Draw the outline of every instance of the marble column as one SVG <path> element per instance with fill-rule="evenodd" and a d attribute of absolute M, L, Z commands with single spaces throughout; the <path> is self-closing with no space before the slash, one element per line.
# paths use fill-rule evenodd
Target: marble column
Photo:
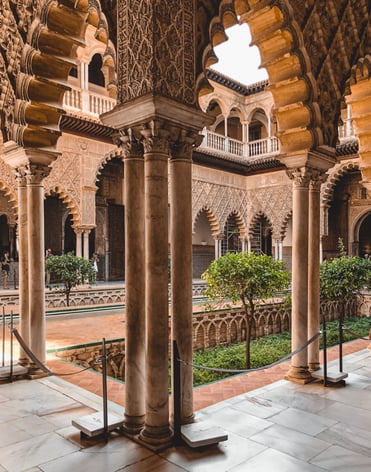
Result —
<path fill-rule="evenodd" d="M 129 434 L 138 434 L 143 427 L 145 416 L 145 243 L 144 192 L 144 167 L 143 150 L 141 145 L 128 136 L 123 136 L 121 140 L 123 144 L 124 160 L 124 187 L 125 209 L 125 309 L 126 319 L 125 352 L 125 405 L 124 430 Z"/>
<path fill-rule="evenodd" d="M 308 339 L 308 241 L 308 220 L 309 190 L 310 172 L 308 168 L 304 167 L 288 171 L 288 175 L 293 181 L 293 226 L 292 259 L 292 347 L 293 351 L 304 345 Z M 308 369 L 308 360 L 307 347 L 292 357 L 290 368 L 286 379 L 302 383 L 307 383 L 312 379 Z"/>
<path fill-rule="evenodd" d="M 170 204 L 170 237 L 171 259 L 171 295 L 172 317 L 172 339 L 176 341 L 179 353 L 180 359 L 190 364 L 192 363 L 193 349 L 192 318 L 193 307 L 192 302 L 192 147 L 194 140 L 190 137 L 186 137 L 171 147 L 170 172 L 171 197 Z M 181 384 L 181 424 L 193 422 L 193 370 L 191 366 L 182 363 L 180 367 Z"/>
<path fill-rule="evenodd" d="M 145 302 L 146 312 L 146 406 L 145 426 L 140 434 L 140 439 L 153 448 L 164 447 L 171 443 L 172 433 L 169 422 L 168 364 L 169 358 L 169 329 L 168 306 L 168 161 L 169 153 L 168 134 L 165 130 L 157 128 L 157 123 L 151 122 L 150 129 L 141 130 L 144 138 L 145 198 L 145 212 L 146 296 Z"/>
<path fill-rule="evenodd" d="M 82 257 L 82 231 L 77 230 L 75 231 L 76 235 L 76 256 L 81 257 Z"/>
<path fill-rule="evenodd" d="M 308 339 L 318 333 L 320 325 L 320 193 L 321 185 L 324 180 L 324 174 L 319 172 L 312 172 L 310 183 L 309 198 L 309 226 L 308 249 Z M 320 366 L 319 359 L 319 338 L 308 346 L 308 363 L 310 371 L 318 370 Z"/>
<path fill-rule="evenodd" d="M 31 350 L 41 362 L 45 362 L 46 355 L 45 338 L 45 277 L 44 232 L 44 196 L 43 179 L 48 174 L 49 169 L 41 165 L 28 165 L 26 168 L 27 186 L 27 207 L 28 215 L 32 215 L 32 218 L 28 218 L 28 276 L 30 331 L 30 346 Z M 36 366 L 31 365 L 30 373 L 38 375 L 42 373 Z"/>
<path fill-rule="evenodd" d="M 20 316 L 19 325 L 19 331 L 26 344 L 30 347 L 30 328 L 29 307 L 28 274 L 28 219 L 27 196 L 27 183 L 25 169 L 24 167 L 20 167 L 17 171 L 18 191 L 18 231 L 19 243 L 18 248 L 19 272 L 19 312 Z M 28 358 L 20 346 L 19 355 L 19 363 L 22 365 L 28 365 L 29 361 Z"/>
<path fill-rule="evenodd" d="M 89 259 L 89 238 L 90 230 L 84 230 L 83 233 L 83 256 L 85 259 Z"/>

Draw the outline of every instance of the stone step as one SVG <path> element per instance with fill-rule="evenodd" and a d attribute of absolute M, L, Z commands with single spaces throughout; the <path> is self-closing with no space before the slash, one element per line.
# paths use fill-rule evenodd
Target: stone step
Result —
<path fill-rule="evenodd" d="M 329 368 L 331 369 L 327 369 L 326 381 L 333 383 L 338 383 L 342 381 L 346 378 L 348 377 L 348 373 L 340 372 L 338 370 Z M 313 377 L 320 380 L 324 380 L 324 369 L 322 368 L 310 373 Z"/>
<path fill-rule="evenodd" d="M 189 447 L 194 448 L 216 444 L 220 442 L 228 440 L 228 436 L 225 431 L 221 428 L 204 422 L 196 422 L 190 424 L 181 426 L 181 436 L 184 441 Z"/>
<path fill-rule="evenodd" d="M 83 433 L 89 437 L 101 436 L 104 432 L 104 424 L 103 411 L 97 411 L 91 414 L 86 415 L 75 420 L 72 420 L 72 425 Z M 113 431 L 121 427 L 123 423 L 123 419 L 111 413 L 108 413 L 107 418 L 107 426 L 108 432 Z"/>

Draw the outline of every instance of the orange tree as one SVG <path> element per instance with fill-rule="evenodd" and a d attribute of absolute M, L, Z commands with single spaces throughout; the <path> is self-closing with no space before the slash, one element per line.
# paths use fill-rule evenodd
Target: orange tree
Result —
<path fill-rule="evenodd" d="M 53 274 L 57 280 L 63 283 L 63 288 L 61 291 L 65 294 L 67 307 L 69 305 L 70 294 L 73 287 L 80 285 L 87 281 L 91 283 L 95 282 L 96 278 L 96 273 L 90 260 L 85 259 L 81 257 L 76 256 L 72 253 L 68 253 L 64 255 L 48 257 L 45 262 L 45 270 L 51 274 Z"/>
<path fill-rule="evenodd" d="M 280 292 L 288 288 L 290 284 L 290 273 L 286 270 L 283 262 L 275 260 L 270 256 L 263 254 L 257 255 L 252 252 L 242 252 L 238 253 L 229 253 L 213 261 L 208 268 L 201 276 L 207 283 L 207 287 L 205 295 L 212 300 L 228 300 L 234 303 L 242 302 L 246 325 L 246 368 L 250 368 L 250 350 L 251 330 L 254 320 L 255 306 L 258 300 L 275 296 Z"/>

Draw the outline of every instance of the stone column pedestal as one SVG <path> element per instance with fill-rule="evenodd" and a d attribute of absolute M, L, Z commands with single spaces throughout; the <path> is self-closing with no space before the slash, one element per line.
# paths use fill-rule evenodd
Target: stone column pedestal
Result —
<path fill-rule="evenodd" d="M 155 449 L 164 448 L 171 444 L 172 436 L 169 420 L 168 365 L 169 357 L 169 328 L 168 305 L 168 163 L 169 151 L 166 130 L 156 129 L 147 129 L 142 131 L 144 138 L 145 184 L 145 241 L 146 263 L 146 301 L 146 409 L 145 424 L 139 438 L 149 447 Z"/>
<path fill-rule="evenodd" d="M 27 195 L 28 215 L 33 215 L 28 220 L 28 261 L 29 277 L 28 281 L 29 295 L 30 339 L 30 349 L 43 364 L 46 358 L 45 331 L 45 276 L 44 235 L 44 198 L 43 179 L 46 174 L 46 170 L 43 166 L 29 165 L 26 170 L 27 180 Z M 36 365 L 30 364 L 30 376 L 37 377 L 45 375 Z"/>
<path fill-rule="evenodd" d="M 192 147 L 193 139 L 186 138 L 181 142 L 172 146 L 172 155 L 170 161 L 170 176 L 171 190 L 170 211 L 171 219 L 170 223 L 171 271 L 172 339 L 176 341 L 181 361 L 191 364 L 193 351 L 192 318 L 193 307 L 192 302 L 192 158 Z M 181 424 L 192 423 L 194 418 L 193 409 L 193 371 L 190 365 L 182 363 L 180 368 L 181 376 Z"/>
<path fill-rule="evenodd" d="M 132 435 L 138 434 L 144 426 L 145 412 L 145 278 L 145 243 L 144 194 L 144 163 L 142 147 L 127 136 L 120 139 L 123 143 L 124 161 L 125 221 L 125 287 L 126 325 L 125 348 L 125 412 L 123 429 L 127 434 Z"/>
<path fill-rule="evenodd" d="M 307 309 L 308 301 L 308 214 L 309 192 L 309 179 L 307 168 L 301 168 L 290 171 L 289 175 L 293 180 L 293 233 L 292 256 L 292 352 L 301 347 L 307 342 L 308 336 L 308 313 Z M 301 383 L 311 382 L 312 378 L 308 369 L 308 363 L 307 348 L 292 356 L 290 369 L 286 377 L 289 380 Z"/>

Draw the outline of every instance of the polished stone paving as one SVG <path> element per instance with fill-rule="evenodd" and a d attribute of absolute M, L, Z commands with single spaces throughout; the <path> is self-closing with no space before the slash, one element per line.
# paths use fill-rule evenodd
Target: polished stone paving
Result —
<path fill-rule="evenodd" d="M 79 431 L 71 425 L 72 420 L 102 409 L 100 397 L 77 386 L 55 377 L 32 380 L 21 380 L 0 385 L 0 472 L 44 471 L 49 472 L 112 472 L 116 471 L 135 472 L 179 472 L 183 471 L 202 472 L 318 472 L 322 471 L 371 472 L 371 350 L 363 349 L 344 358 L 344 371 L 349 373 L 345 387 L 325 387 L 318 381 L 305 385 L 300 385 L 282 380 L 228 399 L 198 411 L 196 420 L 223 428 L 228 433 L 228 440 L 217 445 L 196 449 L 185 446 L 172 447 L 157 454 L 122 436 L 112 432 L 108 441 L 81 439 Z M 123 407 L 110 401 L 109 409 L 112 413 L 122 415 Z"/>

